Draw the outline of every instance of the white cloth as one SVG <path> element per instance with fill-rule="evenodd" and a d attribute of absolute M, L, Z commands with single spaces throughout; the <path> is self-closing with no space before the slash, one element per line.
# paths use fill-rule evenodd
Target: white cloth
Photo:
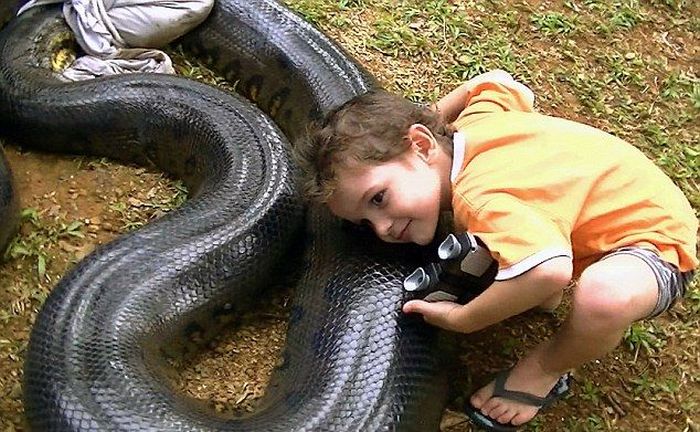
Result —
<path fill-rule="evenodd" d="M 133 72 L 147 72 L 174 73 L 171 60 L 164 52 L 154 49 L 162 46 L 185 34 L 204 21 L 212 9 L 214 0 L 31 0 L 19 10 L 18 15 L 31 7 L 57 3 L 63 3 L 63 15 L 75 35 L 78 42 L 87 55 L 80 57 L 62 73 L 64 77 L 73 81 L 89 79 L 100 76 Z"/>

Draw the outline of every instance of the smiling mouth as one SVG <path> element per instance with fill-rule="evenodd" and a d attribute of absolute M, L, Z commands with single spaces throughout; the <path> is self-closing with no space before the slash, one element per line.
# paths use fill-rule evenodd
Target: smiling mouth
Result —
<path fill-rule="evenodd" d="M 398 240 L 405 240 L 405 237 L 407 233 L 407 230 L 412 221 L 409 221 L 401 232 L 398 238 Z"/>

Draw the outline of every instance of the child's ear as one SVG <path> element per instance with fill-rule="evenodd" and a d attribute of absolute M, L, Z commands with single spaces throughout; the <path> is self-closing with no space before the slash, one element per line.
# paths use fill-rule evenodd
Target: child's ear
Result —
<path fill-rule="evenodd" d="M 419 123 L 417 123 L 410 126 L 408 132 L 408 137 L 411 142 L 412 149 L 416 151 L 419 156 L 426 160 L 427 160 L 432 156 L 433 152 L 437 145 L 437 141 L 428 127 Z"/>

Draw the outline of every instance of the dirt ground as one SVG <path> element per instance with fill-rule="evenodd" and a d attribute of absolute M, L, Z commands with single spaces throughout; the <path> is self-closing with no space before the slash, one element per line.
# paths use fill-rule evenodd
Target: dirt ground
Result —
<path fill-rule="evenodd" d="M 697 145 L 699 133 L 700 86 L 695 75 L 699 63 L 697 6 L 687 6 L 686 15 L 678 16 L 667 2 L 613 2 L 640 6 L 646 19 L 611 38 L 597 40 L 584 29 L 594 0 L 579 2 L 518 2 L 441 2 L 459 13 L 484 19 L 486 6 L 503 12 L 504 21 L 517 23 L 503 30 L 523 38 L 529 68 L 521 74 L 536 91 L 542 111 L 590 123 L 629 138 L 652 156 L 685 190 L 698 211 Z M 26 430 L 22 415 L 22 362 L 33 320 L 47 295 L 63 273 L 96 247 L 175 208 L 187 197 L 181 183 L 142 168 L 119 165 L 106 160 L 38 153 L 21 148 L 18 143 L 2 141 L 15 176 L 23 214 L 18 235 L 0 262 L 0 431 Z M 612 354 L 575 370 L 573 390 L 568 398 L 537 416 L 525 429 L 535 431 L 700 431 L 700 353 L 698 349 L 700 299 L 697 276 L 686 301 L 658 319 L 636 325 Z M 263 308 L 245 316 L 241 325 L 230 329 L 207 351 L 182 367 L 177 386 L 188 395 L 205 401 L 219 411 L 253 411 L 284 344 L 291 292 L 282 290 Z M 445 79 L 437 71 L 415 73 L 444 60 L 424 45 L 416 56 L 367 42 L 381 39 L 375 24 L 389 9 L 381 2 L 336 2 L 344 6 L 318 6 L 312 1 L 289 2 L 322 27 L 394 90 L 425 99 L 444 93 L 458 82 L 456 77 Z M 521 354 L 554 331 L 566 315 L 567 299 L 555 314 L 527 313 L 477 333 L 458 336 L 460 367 L 452 371 L 454 386 L 441 429 L 446 432 L 463 432 L 472 430 L 460 408 L 470 393 L 490 380 L 493 374 L 513 364 Z M 579 34 L 542 37 L 538 21 L 522 17 L 544 11 L 571 11 L 571 4 L 578 5 Z M 662 81 L 676 71 L 683 71 L 697 105 L 688 111 L 673 99 L 664 103 Z M 688 158 L 678 160 L 673 142 L 656 142 L 656 129 L 644 128 L 650 117 L 627 118 L 630 93 L 642 94 L 632 102 L 662 118 L 654 118 L 665 135 L 691 152 Z M 635 57 L 650 61 L 618 71 L 624 87 L 611 82 L 601 87 L 585 87 L 600 70 L 614 70 L 617 53 L 632 62 Z M 508 67 L 506 59 L 488 58 L 480 65 L 467 64 L 465 72 L 494 67 Z M 429 27 L 429 21 L 414 20 L 413 31 Z M 560 70 L 562 64 L 571 66 L 566 76 Z M 686 167 L 691 167 L 690 176 L 680 176 Z M 597 57 L 597 53 L 610 52 L 610 57 Z M 516 18 L 508 15 L 510 10 L 518 11 Z M 641 83 L 632 87 L 637 74 Z M 687 115 L 691 120 L 673 121 Z"/>

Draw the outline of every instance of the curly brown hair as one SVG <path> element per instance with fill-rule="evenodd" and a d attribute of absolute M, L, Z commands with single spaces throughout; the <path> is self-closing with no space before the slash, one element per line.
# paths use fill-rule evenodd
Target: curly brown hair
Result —
<path fill-rule="evenodd" d="M 294 150 L 294 156 L 301 169 L 303 177 L 303 192 L 306 199 L 316 203 L 326 203 L 335 189 L 336 168 L 345 161 L 352 159 L 362 162 L 384 162 L 402 154 L 411 147 L 407 135 L 410 126 L 417 123 L 424 125 L 432 132 L 438 142 L 451 154 L 453 128 L 445 123 L 439 113 L 425 106 L 418 105 L 404 98 L 381 89 L 375 89 L 356 97 L 331 111 L 321 120 L 313 123 L 309 126 L 306 137 L 298 142 Z"/>

